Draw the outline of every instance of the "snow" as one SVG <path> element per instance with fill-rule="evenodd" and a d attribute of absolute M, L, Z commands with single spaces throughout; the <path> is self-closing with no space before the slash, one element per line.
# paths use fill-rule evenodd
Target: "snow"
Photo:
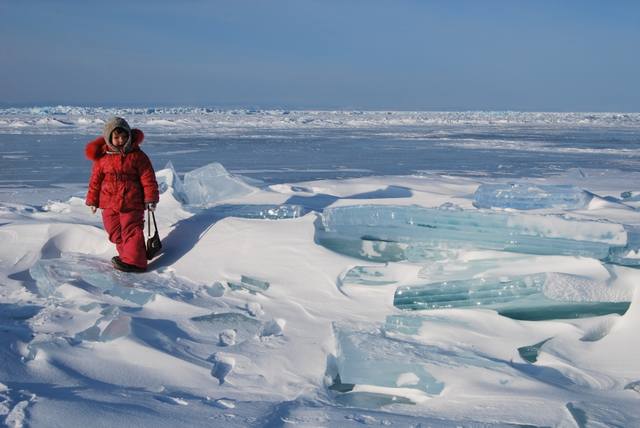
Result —
<path fill-rule="evenodd" d="M 611 113 L 369 112 L 222 111 L 196 108 L 134 109 L 40 107 L 28 109 L 0 109 L 0 146 L 3 150 L 2 169 L 10 190 L 0 192 L 0 420 L 7 426 L 279 426 L 293 424 L 304 426 L 639 426 L 640 345 L 636 337 L 640 318 L 640 272 L 637 268 L 639 204 L 633 197 L 638 180 L 636 154 L 628 153 L 626 161 L 597 147 L 575 148 L 569 138 L 560 148 L 576 157 L 559 170 L 513 170 L 518 180 L 496 168 L 475 175 L 431 170 L 395 174 L 394 139 L 413 141 L 430 135 L 445 147 L 452 133 L 492 127 L 508 131 L 509 137 L 482 150 L 472 145 L 451 155 L 490 163 L 496 150 L 508 149 L 543 164 L 553 134 L 577 130 L 599 142 L 610 133 L 638 138 L 640 115 Z M 152 152 L 167 143 L 166 136 L 235 135 L 252 142 L 235 148 L 252 162 L 250 179 L 220 161 L 197 184 L 207 197 L 190 201 L 186 173 L 211 163 L 201 154 L 218 149 L 199 138 L 179 148 L 193 169 L 175 163 L 157 171 L 162 193 L 156 213 L 164 250 L 143 274 L 114 273 L 108 261 L 115 253 L 97 217 L 84 206 L 82 192 L 86 184 L 71 176 L 66 185 L 54 187 L 55 180 L 34 182 L 26 169 L 19 169 L 20 157 L 38 158 L 49 149 L 37 139 L 97 133 L 104 118 L 116 113 L 131 117 L 151 138 L 144 145 Z M 541 309 L 528 320 L 487 307 L 408 311 L 393 306 L 396 289 L 446 282 L 480 283 L 487 279 L 519 278 L 538 275 L 545 280 L 536 290 L 549 299 L 577 304 L 572 316 L 560 317 Z M 555 246 L 539 252 L 474 244 L 444 233 L 436 247 L 412 247 L 412 233 L 400 244 L 364 236 L 393 230 L 409 211 L 414 216 L 401 227 L 411 231 L 436 213 L 450 219 L 460 215 L 490 223 L 497 235 L 510 228 L 526 235 L 594 243 L 617 250 L 609 255 L 557 253 Z M 253 149 L 276 146 L 304 133 L 349 139 L 364 136 L 384 142 L 383 153 L 367 174 L 347 175 L 339 168 L 317 167 L 332 155 L 328 149 L 296 160 L 282 154 L 284 168 L 274 168 Z M 474 193 L 482 183 L 506 188 L 516 181 L 537 189 L 582 189 L 594 195 L 588 204 L 569 207 L 552 203 L 524 212 L 508 206 L 493 210 L 473 208 Z M 341 251 L 323 242 L 321 231 L 341 212 L 349 213 L 335 237 L 357 240 L 356 251 Z M 625 304 L 625 309 L 604 306 L 598 316 L 588 313 L 588 303 Z M 321 179 L 297 180 L 301 171 L 325 170 Z M 414 144 L 412 157 L 428 156 L 424 145 Z M 353 145 L 349 154 L 358 158 L 361 145 Z M 536 142 L 522 130 L 536 128 Z M 270 174 L 276 169 L 282 173 L 276 181 Z M 73 148 L 80 153 L 86 137 Z"/>

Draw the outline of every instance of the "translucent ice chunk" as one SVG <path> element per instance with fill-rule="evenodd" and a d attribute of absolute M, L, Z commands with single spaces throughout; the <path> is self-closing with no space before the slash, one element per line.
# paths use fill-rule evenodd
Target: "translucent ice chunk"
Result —
<path fill-rule="evenodd" d="M 393 331 L 404 334 L 413 335 L 417 335 L 424 322 L 424 318 L 401 315 L 390 315 L 386 317 L 385 326 L 385 330 L 389 331 Z"/>
<path fill-rule="evenodd" d="M 160 193 L 163 193 L 167 191 L 172 191 L 175 198 L 181 202 L 186 203 L 186 196 L 183 184 L 175 170 L 171 161 L 169 161 L 166 165 L 164 169 L 156 172 L 156 177 Z"/>
<path fill-rule="evenodd" d="M 58 287 L 64 283 L 70 283 L 94 293 L 99 292 L 121 298 L 137 304 L 142 305 L 153 299 L 155 293 L 144 289 L 166 290 L 167 286 L 159 284 L 163 282 L 171 285 L 172 280 L 168 279 L 160 281 L 156 273 L 133 274 L 116 271 L 107 261 L 84 255 L 65 253 L 60 258 L 52 259 L 41 259 L 30 268 L 30 274 L 36 282 L 36 286 L 40 294 L 45 297 L 53 295 Z"/>
<path fill-rule="evenodd" d="M 212 284 L 206 287 L 205 290 L 207 294 L 213 297 L 221 297 L 224 295 L 225 289 L 224 285 L 217 281 Z"/>
<path fill-rule="evenodd" d="M 216 207 L 216 212 L 226 217 L 229 216 L 245 218 L 264 219 L 275 220 L 295 218 L 301 217 L 309 211 L 300 205 L 283 204 L 285 205 L 221 205 Z"/>
<path fill-rule="evenodd" d="M 405 286 L 398 287 L 394 296 L 394 305 L 402 309 L 439 309 L 446 308 L 487 306 L 491 307 L 533 295 L 541 295 L 546 275 L 541 273 L 536 275 L 508 278 L 480 278 L 464 280 L 437 282 L 423 285 Z"/>
<path fill-rule="evenodd" d="M 433 282 L 438 281 L 465 279 L 471 278 L 490 269 L 498 267 L 501 263 L 505 263 L 505 258 L 500 261 L 496 259 L 484 259 L 465 261 L 459 260 L 455 257 L 452 258 L 425 264 L 418 273 L 418 277 L 426 279 Z M 523 260 L 519 257 L 508 258 L 508 262 L 515 260 Z"/>
<path fill-rule="evenodd" d="M 442 367 L 475 367 L 493 370 L 503 368 L 503 363 L 480 353 L 476 353 L 472 346 L 466 350 L 464 346 L 457 346 L 453 348 L 449 345 L 436 346 L 425 343 L 425 338 L 420 336 L 422 332 L 432 330 L 436 326 L 445 326 L 448 330 L 452 328 L 470 330 L 474 328 L 469 322 L 449 317 L 434 317 L 418 313 L 413 313 L 409 315 L 393 315 L 387 316 L 383 329 L 384 337 L 403 343 L 410 343 L 415 345 L 415 352 L 418 352 L 423 361 Z"/>
<path fill-rule="evenodd" d="M 625 313 L 629 306 L 631 298 L 625 290 L 614 290 L 606 283 L 592 281 L 579 276 L 555 273 L 495 278 L 477 278 L 466 280 L 446 281 L 427 284 L 397 287 L 394 297 L 394 304 L 397 308 L 412 310 L 475 307 L 495 309 L 503 315 L 518 319 L 538 320 L 545 319 L 574 318 L 602 315 L 612 313 Z M 560 290 L 562 284 L 568 284 L 568 290 Z"/>
<path fill-rule="evenodd" d="M 634 381 L 632 382 L 631 382 L 624 387 L 624 389 L 628 390 L 632 390 L 636 392 L 640 393 L 640 381 Z"/>
<path fill-rule="evenodd" d="M 473 210 L 456 210 L 425 208 L 414 206 L 387 206 L 365 205 L 328 208 L 322 214 L 322 225 L 316 229 L 316 240 L 322 245 L 335 251 L 355 257 L 378 261 L 421 260 L 439 260 L 449 251 L 456 249 L 484 249 L 547 255 L 570 255 L 606 259 L 612 247 L 624 247 L 627 243 L 627 233 L 622 225 L 606 222 L 569 220 L 558 216 L 485 212 Z"/>
<path fill-rule="evenodd" d="M 239 290 L 244 289 L 250 291 L 251 293 L 262 292 L 266 291 L 270 286 L 269 282 L 259 279 L 243 275 L 242 274 L 240 282 L 226 282 L 230 289 L 235 290 Z"/>
<path fill-rule="evenodd" d="M 133 278 L 130 276 L 136 274 L 125 274 L 116 270 L 110 270 L 89 271 L 81 273 L 81 278 L 88 283 L 102 290 L 104 294 L 112 295 L 139 305 L 144 305 L 153 299 L 155 294 L 152 292 L 136 288 L 141 285 L 138 278 Z"/>
<path fill-rule="evenodd" d="M 425 364 L 424 351 L 420 346 L 406 342 L 396 341 L 386 338 L 378 331 L 357 331 L 344 326 L 334 326 L 334 332 L 337 342 L 337 359 L 338 373 L 343 384 L 367 385 L 396 388 L 401 387 L 417 389 L 430 394 L 439 394 L 442 390 L 444 385 L 427 372 Z M 411 381 L 407 383 L 408 373 L 412 374 Z"/>
<path fill-rule="evenodd" d="M 248 184 L 241 178 L 231 174 L 219 163 L 212 163 L 186 173 L 184 177 L 184 190 L 189 204 L 198 205 L 206 205 L 215 203 L 221 200 L 243 196 L 253 192 L 255 188 Z"/>
<path fill-rule="evenodd" d="M 625 192 L 621 192 L 620 197 L 626 201 L 624 202 L 639 201 L 640 201 L 640 192 L 636 191 L 623 191 Z"/>
<path fill-rule="evenodd" d="M 530 363 L 534 363 L 537 361 L 540 350 L 544 344 L 552 338 L 548 338 L 533 345 L 521 347 L 517 349 L 522 359 Z"/>
<path fill-rule="evenodd" d="M 114 340 L 127 335 L 131 332 L 131 316 L 119 315 L 115 317 L 106 316 L 96 321 L 95 325 L 75 335 L 75 340 L 80 341 L 84 340 L 89 341 L 101 341 L 105 342 Z"/>
<path fill-rule="evenodd" d="M 341 283 L 344 285 L 354 284 L 358 285 L 377 286 L 387 285 L 395 283 L 397 281 L 385 266 L 355 266 L 346 272 L 344 276 L 341 279 Z"/>
<path fill-rule="evenodd" d="M 640 226 L 630 226 L 626 225 L 625 228 L 628 238 L 627 245 L 623 247 L 612 247 L 607 258 L 607 262 L 627 266 L 633 266 L 635 267 L 640 266 Z"/>
<path fill-rule="evenodd" d="M 577 187 L 570 185 L 540 185 L 529 183 L 499 183 L 495 184 L 481 184 L 474 194 L 473 205 L 478 208 L 511 208 L 523 210 L 546 208 L 579 209 L 586 207 L 592 198 L 591 194 Z"/>
<path fill-rule="evenodd" d="M 43 260 L 38 260 L 29 270 L 30 275 L 36 282 L 36 287 L 40 296 L 45 297 L 53 296 L 58 286 L 65 282 L 66 278 L 63 272 L 59 272 L 59 268 L 56 264 Z"/>
<path fill-rule="evenodd" d="M 209 337 L 213 341 L 220 342 L 220 335 L 224 333 L 228 335 L 230 330 L 234 332 L 233 338 L 234 344 L 241 343 L 252 338 L 257 337 L 262 328 L 262 323 L 257 320 L 239 313 L 231 312 L 226 313 L 218 313 L 191 318 L 191 328 L 195 335 L 201 337 Z"/>

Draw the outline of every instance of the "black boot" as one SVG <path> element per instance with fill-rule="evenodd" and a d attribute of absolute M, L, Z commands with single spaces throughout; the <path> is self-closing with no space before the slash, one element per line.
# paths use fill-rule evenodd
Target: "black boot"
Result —
<path fill-rule="evenodd" d="M 128 272 L 141 273 L 146 271 L 146 269 L 133 265 L 124 262 L 117 256 L 116 256 L 111 259 L 114 268 L 121 271 L 126 272 Z"/>

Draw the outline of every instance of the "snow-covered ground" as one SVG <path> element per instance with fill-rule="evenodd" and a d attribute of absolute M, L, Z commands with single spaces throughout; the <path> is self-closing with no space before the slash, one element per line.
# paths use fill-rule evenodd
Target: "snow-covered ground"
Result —
<path fill-rule="evenodd" d="M 122 109 L 57 107 L 0 110 L 0 420 L 9 426 L 461 426 L 640 426 L 640 271 L 634 265 L 640 202 L 636 192 L 640 169 L 636 148 L 640 143 L 640 114 L 213 111 L 202 109 Z M 82 197 L 90 165 L 81 159 L 83 146 L 111 114 L 122 114 L 149 136 L 143 147 L 154 160 L 163 192 L 157 214 L 164 251 L 143 275 L 115 273 L 108 264 L 115 251 L 96 216 L 89 214 Z M 570 314 L 547 311 L 516 318 L 490 306 L 410 311 L 393 306 L 397 288 L 487 278 L 527 278 L 547 274 L 546 296 L 569 304 L 595 304 L 598 317 L 577 305 Z M 467 243 L 441 241 L 420 252 L 409 252 L 415 237 L 436 226 L 410 221 L 401 225 L 417 232 L 385 239 L 396 230 L 364 221 L 353 236 L 341 228 L 338 239 L 353 239 L 358 246 L 326 244 L 338 209 L 356 205 L 379 221 L 389 209 L 396 220 L 406 210 L 441 208 L 442 214 L 464 212 L 476 223 L 479 215 L 506 218 L 508 226 L 550 240 L 538 250 L 501 242 L 481 224 Z M 553 206 L 531 210 L 475 208 L 472 201 L 479 184 L 512 182 L 535 186 L 571 185 L 591 193 L 576 208 Z M 554 252 L 557 237 L 599 241 L 593 250 Z M 203 177 L 211 186 L 196 189 L 188 171 L 219 160 L 231 173 L 216 165 Z M 597 256 L 602 246 L 624 247 L 626 259 Z M 180 175 L 162 165 L 171 159 Z"/>

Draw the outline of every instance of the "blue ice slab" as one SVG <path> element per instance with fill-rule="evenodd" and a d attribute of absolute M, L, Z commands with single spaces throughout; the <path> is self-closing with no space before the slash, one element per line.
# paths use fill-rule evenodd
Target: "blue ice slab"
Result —
<path fill-rule="evenodd" d="M 539 185 L 531 183 L 504 183 L 488 184 L 484 183 L 479 186 L 474 195 L 473 205 L 478 208 L 511 208 L 521 210 L 528 210 L 545 208 L 578 209 L 586 207 L 592 198 L 592 194 L 572 185 Z"/>
<path fill-rule="evenodd" d="M 530 275 L 522 275 L 510 277 L 478 278 L 463 280 L 437 282 L 421 285 L 402 286 L 397 288 L 394 297 L 394 306 L 407 310 L 428 310 L 452 308 L 478 308 L 495 309 L 501 314 L 515 319 L 534 320 L 577 318 L 596 316 L 614 313 L 624 314 L 630 305 L 630 300 L 622 301 L 617 297 L 607 300 L 608 285 L 602 283 L 602 290 L 594 289 L 583 295 L 572 293 L 563 294 L 551 289 L 558 286 L 551 283 L 559 280 L 555 277 L 574 277 L 566 274 L 549 274 L 539 273 Z M 554 297 L 557 293 L 561 297 Z"/>
<path fill-rule="evenodd" d="M 172 298 L 178 299 L 182 298 L 187 299 L 192 295 L 193 284 L 170 275 L 161 275 L 154 272 L 140 273 L 127 273 L 115 270 L 109 262 L 92 256 L 72 253 L 63 253 L 60 258 L 39 260 L 29 270 L 32 277 L 36 282 L 36 286 L 40 295 L 47 297 L 52 296 L 60 285 L 67 283 L 83 288 L 95 294 L 104 294 L 114 296 L 138 305 L 143 305 L 152 300 L 157 292 Z"/>
<path fill-rule="evenodd" d="M 260 204 L 252 205 L 220 205 L 215 208 L 215 212 L 225 216 L 255 219 L 261 219 L 276 220 L 298 218 L 306 214 L 308 210 L 302 206 L 289 204 L 277 205 Z"/>
<path fill-rule="evenodd" d="M 533 345 L 525 346 L 518 348 L 517 350 L 522 359 L 532 364 L 536 362 L 538 358 L 541 349 L 543 345 L 553 338 L 551 337 Z"/>
<path fill-rule="evenodd" d="M 347 271 L 341 279 L 342 285 L 354 284 L 358 285 L 381 286 L 393 284 L 397 282 L 393 277 L 386 266 L 355 266 Z"/>
<path fill-rule="evenodd" d="M 640 267 L 640 226 L 631 226 L 625 225 L 625 229 L 628 237 L 627 245 L 623 247 L 612 247 L 606 262 L 627 266 L 636 267 Z"/>
<path fill-rule="evenodd" d="M 131 317 L 118 312 L 113 315 L 107 315 L 98 319 L 94 325 L 83 331 L 76 334 L 73 338 L 77 341 L 97 341 L 108 342 L 127 335 L 131 332 Z"/>
<path fill-rule="evenodd" d="M 546 274 L 536 274 L 509 278 L 479 278 L 464 280 L 436 282 L 423 285 L 403 286 L 397 288 L 394 297 L 394 306 L 403 309 L 434 309 L 468 307 L 494 307 L 534 295 L 541 295 L 546 278 Z"/>
<path fill-rule="evenodd" d="M 225 199 L 241 197 L 253 192 L 256 189 L 240 177 L 229 173 L 220 163 L 214 162 L 188 172 L 184 175 L 183 186 L 189 204 L 196 205 L 209 205 Z"/>
<path fill-rule="evenodd" d="M 187 203 L 187 198 L 185 193 L 183 184 L 174 168 L 173 164 L 170 160 L 166 165 L 164 169 L 156 172 L 156 177 L 160 193 L 163 193 L 167 191 L 172 190 L 174 197 L 179 201 L 183 203 Z"/>
<path fill-rule="evenodd" d="M 623 191 L 625 192 L 621 192 L 620 197 L 626 202 L 631 202 L 640 201 L 640 192 L 636 191 Z"/>
<path fill-rule="evenodd" d="M 322 223 L 316 230 L 316 241 L 322 245 L 337 252 L 372 261 L 402 261 L 440 260 L 448 258 L 448 251 L 463 249 L 486 249 L 533 254 L 582 256 L 606 260 L 612 247 L 624 247 L 627 243 L 627 234 L 622 225 L 608 222 L 570 220 L 559 216 L 488 212 L 472 210 L 459 210 L 405 206 L 356 205 L 324 209 L 322 217 Z"/>
<path fill-rule="evenodd" d="M 424 357 L 427 352 L 426 348 L 411 343 L 392 340 L 382 335 L 380 331 L 359 331 L 346 326 L 334 324 L 334 332 L 337 343 L 337 363 L 340 379 L 343 384 L 370 385 L 396 388 L 400 387 L 418 389 L 430 394 L 438 394 L 444 389 L 444 384 L 436 379 L 427 371 L 425 363 L 429 359 Z M 403 383 L 403 379 L 411 378 L 410 383 Z"/>
<path fill-rule="evenodd" d="M 224 313 L 216 313 L 190 318 L 189 330 L 193 335 L 199 339 L 203 339 L 207 338 L 213 342 L 218 343 L 220 334 L 228 330 L 232 330 L 236 332 L 235 343 L 238 344 L 257 337 L 259 332 L 262 328 L 262 322 L 242 314 L 233 312 L 228 312 Z"/>
<path fill-rule="evenodd" d="M 258 292 L 262 293 L 269 289 L 270 283 L 264 280 L 244 275 L 242 275 L 240 282 L 226 282 L 230 289 L 235 291 L 244 289 L 248 291 L 253 294 Z"/>

